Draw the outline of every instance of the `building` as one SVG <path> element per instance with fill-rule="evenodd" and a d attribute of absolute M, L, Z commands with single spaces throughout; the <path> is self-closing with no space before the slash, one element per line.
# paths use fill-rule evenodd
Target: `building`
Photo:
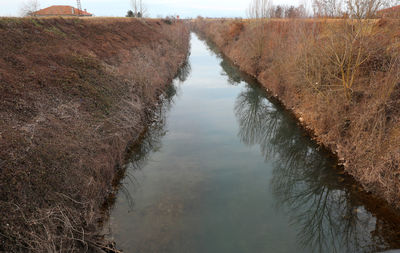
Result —
<path fill-rule="evenodd" d="M 378 17 L 397 18 L 400 18 L 400 5 L 399 5 L 378 11 L 377 14 Z"/>
<path fill-rule="evenodd" d="M 94 15 L 90 13 L 88 13 L 85 8 L 85 10 L 80 10 L 76 8 L 71 6 L 55 5 L 37 11 L 32 13 L 32 16 L 43 17 L 55 16 L 70 17 L 79 17 L 77 16 L 90 17 Z"/>

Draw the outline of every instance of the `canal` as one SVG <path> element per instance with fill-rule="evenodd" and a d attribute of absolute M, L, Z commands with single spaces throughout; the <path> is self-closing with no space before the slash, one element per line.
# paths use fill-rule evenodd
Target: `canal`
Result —
<path fill-rule="evenodd" d="M 180 252 L 191 253 L 200 252 L 219 253 L 250 252 L 254 253 L 269 252 L 377 252 L 399 247 L 399 234 L 395 218 L 380 214 L 375 206 L 369 202 L 369 194 L 360 192 L 360 187 L 336 167 L 336 163 L 309 138 L 291 115 L 275 102 L 251 79 L 241 73 L 211 47 L 192 33 L 191 55 L 178 77 L 168 89 L 142 142 L 135 147 L 127 165 L 127 170 L 112 210 L 107 228 L 120 249 L 126 252 Z"/>

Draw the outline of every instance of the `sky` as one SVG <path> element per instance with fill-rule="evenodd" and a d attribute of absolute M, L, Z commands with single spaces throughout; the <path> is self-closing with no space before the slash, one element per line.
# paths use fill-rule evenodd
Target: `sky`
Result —
<path fill-rule="evenodd" d="M 200 15 L 204 17 L 246 17 L 246 10 L 251 0 L 143 0 L 150 17 L 173 15 L 179 15 L 183 18 L 188 17 L 196 17 Z M 124 16 L 129 9 L 131 9 L 130 0 L 81 0 L 82 8 L 95 15 L 96 16 Z M 32 0 L 0 0 L 0 16 L 21 16 L 21 7 Z M 53 5 L 67 5 L 76 6 L 76 0 L 38 0 L 41 9 Z M 274 0 L 274 4 L 298 5 L 300 0 Z"/>

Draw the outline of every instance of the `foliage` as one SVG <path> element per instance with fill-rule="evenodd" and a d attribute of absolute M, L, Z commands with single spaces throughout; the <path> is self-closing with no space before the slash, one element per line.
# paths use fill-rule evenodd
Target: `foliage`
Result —
<path fill-rule="evenodd" d="M 135 17 L 135 16 L 132 10 L 129 10 L 126 15 L 126 17 Z"/>

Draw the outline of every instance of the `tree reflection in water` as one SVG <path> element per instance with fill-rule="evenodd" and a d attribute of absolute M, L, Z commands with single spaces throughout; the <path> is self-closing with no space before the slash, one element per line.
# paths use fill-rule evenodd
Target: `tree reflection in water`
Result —
<path fill-rule="evenodd" d="M 186 59 L 186 60 L 179 69 L 177 75 L 176 74 L 176 79 L 179 80 L 180 83 L 182 83 L 186 81 L 190 75 L 191 71 L 191 65 L 189 59 Z M 173 96 L 169 97 L 172 98 Z"/>
<path fill-rule="evenodd" d="M 237 86 L 243 79 L 241 74 L 237 67 L 236 67 L 232 64 L 230 60 L 225 57 L 224 56 L 215 44 L 211 41 L 207 40 L 203 37 L 200 35 L 198 35 L 198 38 L 203 41 L 204 41 L 208 51 L 219 59 L 221 59 L 220 65 L 222 69 L 221 74 L 222 75 L 227 77 L 227 81 L 232 85 Z"/>
<path fill-rule="evenodd" d="M 371 198 L 368 194 L 358 191 L 358 186 L 350 176 L 340 175 L 335 168 L 335 162 L 322 152 L 318 150 L 318 146 L 305 136 L 305 132 L 298 126 L 294 118 L 277 105 L 266 99 L 267 94 L 254 79 L 243 73 L 226 58 L 221 53 L 212 42 L 205 40 L 209 50 L 221 59 L 222 75 L 227 76 L 228 82 L 234 86 L 246 80 L 245 88 L 237 97 L 235 105 L 235 112 L 239 125 L 239 137 L 243 143 L 249 146 L 258 145 L 264 158 L 274 162 L 273 175 L 270 185 L 276 199 L 278 209 L 286 211 L 293 225 L 299 228 L 298 237 L 299 243 L 306 248 L 316 252 L 376 252 L 400 247 L 400 234 L 398 226 L 400 218 L 388 207 L 376 214 L 376 202 L 367 200 Z"/>
<path fill-rule="evenodd" d="M 158 104 L 147 113 L 150 122 L 142 135 L 128 150 L 126 157 L 127 164 L 126 165 L 125 177 L 129 180 L 130 185 L 137 185 L 138 183 L 135 178 L 135 171 L 139 170 L 145 166 L 152 152 L 156 152 L 161 148 L 162 142 L 161 143 L 162 138 L 166 133 L 166 119 L 167 113 L 170 109 L 178 92 L 179 86 L 178 84 L 185 82 L 190 75 L 191 67 L 189 59 L 187 59 L 179 70 L 174 81 L 166 87 L 165 91 L 160 95 Z M 120 186 L 119 190 L 123 195 L 129 206 L 129 210 L 132 211 L 134 206 L 134 199 L 132 196 L 134 193 L 128 190 L 123 183 Z"/>
<path fill-rule="evenodd" d="M 378 224 L 386 221 L 380 220 L 369 213 L 353 194 L 354 191 L 343 182 L 346 177 L 338 175 L 333 167 L 335 163 L 326 157 L 304 134 L 290 115 L 266 99 L 266 94 L 257 86 L 247 84 L 245 90 L 240 93 L 236 101 L 235 112 L 239 123 L 240 129 L 238 134 L 242 142 L 248 145 L 259 145 L 265 159 L 273 161 L 274 166 L 271 187 L 278 203 L 278 208 L 286 211 L 293 224 L 299 227 L 298 240 L 306 248 L 310 248 L 317 252 L 373 252 L 390 248 L 386 236 L 391 237 L 380 229 Z"/>

